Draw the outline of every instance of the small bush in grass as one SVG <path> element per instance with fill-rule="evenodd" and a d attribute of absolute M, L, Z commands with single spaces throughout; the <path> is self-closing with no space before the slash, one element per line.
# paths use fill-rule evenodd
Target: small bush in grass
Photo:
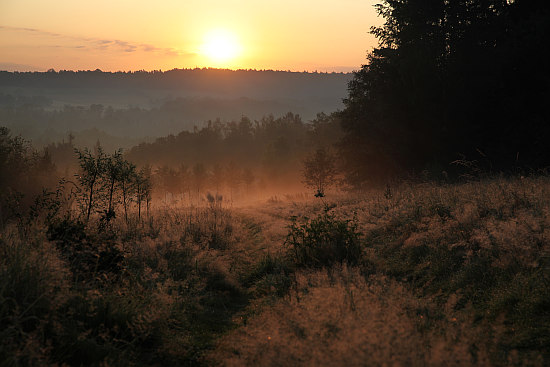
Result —
<path fill-rule="evenodd" d="M 346 263 L 349 265 L 356 265 L 360 262 L 361 256 L 361 251 L 360 238 L 362 234 L 358 232 L 356 220 L 343 220 L 338 218 L 326 208 L 324 213 L 315 218 L 310 220 L 306 219 L 304 223 L 299 224 L 296 218 L 294 217 L 289 227 L 289 232 L 286 239 L 286 243 L 289 247 L 291 256 L 298 267 L 313 267 L 318 268 L 331 266 L 336 263 Z"/>

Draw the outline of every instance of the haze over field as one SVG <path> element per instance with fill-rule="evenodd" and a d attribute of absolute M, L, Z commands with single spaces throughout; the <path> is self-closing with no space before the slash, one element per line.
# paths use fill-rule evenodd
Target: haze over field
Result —
<path fill-rule="evenodd" d="M 34 141 L 40 145 L 63 139 L 69 132 L 81 139 L 85 132 L 104 143 L 109 139 L 91 131 L 95 129 L 117 138 L 120 145 L 126 147 L 148 138 L 154 138 L 204 126 L 208 120 L 232 121 L 246 116 L 256 121 L 271 114 L 278 116 L 291 112 L 300 115 L 306 121 L 313 120 L 320 111 L 329 114 L 344 107 L 342 101 L 346 94 L 347 84 L 353 75 L 342 73 L 307 73 L 272 71 L 202 69 L 155 72 L 114 73 L 97 71 L 75 72 L 70 71 L 21 73 L 0 72 L 0 123 Z"/>

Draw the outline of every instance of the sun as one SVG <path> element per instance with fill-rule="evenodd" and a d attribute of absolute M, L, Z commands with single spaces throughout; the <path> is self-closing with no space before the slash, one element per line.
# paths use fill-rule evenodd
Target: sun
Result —
<path fill-rule="evenodd" d="M 214 64 L 226 64 L 236 58 L 241 53 L 241 47 L 236 36 L 230 31 L 223 29 L 214 29 L 205 34 L 204 38 L 204 42 L 201 47 L 201 53 L 210 59 Z"/>

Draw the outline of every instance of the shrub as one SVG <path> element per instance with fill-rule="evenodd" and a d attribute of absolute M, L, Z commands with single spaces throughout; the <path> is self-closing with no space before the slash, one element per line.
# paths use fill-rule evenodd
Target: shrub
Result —
<path fill-rule="evenodd" d="M 306 219 L 304 223 L 299 224 L 296 217 L 291 218 L 292 221 L 289 227 L 289 232 L 285 242 L 289 247 L 290 255 L 298 267 L 311 267 L 318 268 L 331 266 L 336 263 L 346 263 L 349 265 L 356 265 L 360 262 L 361 254 L 361 248 L 360 241 L 361 233 L 358 232 L 356 220 L 344 220 L 337 218 L 334 214 L 329 212 L 328 206 L 322 214 L 311 220 Z"/>
<path fill-rule="evenodd" d="M 6 242 L 0 237 L 0 365 L 5 366 L 32 365 L 43 365 L 46 360 L 47 349 L 41 343 L 44 337 L 48 334 L 47 330 L 52 318 L 52 314 L 56 306 L 61 300 L 66 287 L 65 278 L 66 273 L 53 250 L 13 240 Z"/>
<path fill-rule="evenodd" d="M 74 221 L 66 218 L 62 220 L 54 220 L 49 224 L 47 232 L 48 239 L 56 244 L 57 248 L 68 263 L 75 279 L 82 281 L 92 281 L 100 275 L 117 275 L 121 272 L 124 256 L 121 250 L 117 248 L 116 244 L 108 241 L 103 241 L 98 238 L 94 238 L 86 233 L 84 224 L 79 221 Z"/>

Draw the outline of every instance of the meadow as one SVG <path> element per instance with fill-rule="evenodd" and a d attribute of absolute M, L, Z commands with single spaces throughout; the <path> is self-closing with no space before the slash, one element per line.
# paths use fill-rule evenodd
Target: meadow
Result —
<path fill-rule="evenodd" d="M 543 175 L 530 177 L 488 178 L 453 183 L 407 182 L 356 193 L 329 193 L 322 200 L 308 195 L 288 195 L 240 205 L 209 196 L 198 206 L 158 204 L 140 218 L 132 210 L 127 221 L 121 216 L 105 223 L 93 215 L 86 225 L 66 207 L 53 216 L 46 209 L 5 225 L 0 236 L 0 361 L 2 366 L 51 365 L 139 366 L 184 365 L 264 366 L 313 365 L 356 366 L 370 365 L 427 366 L 541 366 L 550 364 L 550 178 Z"/>
<path fill-rule="evenodd" d="M 0 55 L 0 67 L 48 72 L 0 71 L 0 366 L 550 366 L 550 123 L 546 105 L 550 97 L 548 60 L 540 56 L 550 52 L 550 1 L 524 0 L 413 1 L 379 0 L 359 2 L 373 10 L 370 17 L 357 1 L 276 3 L 228 2 L 182 2 L 158 3 L 133 2 L 131 7 L 60 2 L 43 7 L 13 0 L 2 14 L 9 22 L 0 29 L 9 39 Z M 368 29 L 377 46 L 364 44 Z"/>

